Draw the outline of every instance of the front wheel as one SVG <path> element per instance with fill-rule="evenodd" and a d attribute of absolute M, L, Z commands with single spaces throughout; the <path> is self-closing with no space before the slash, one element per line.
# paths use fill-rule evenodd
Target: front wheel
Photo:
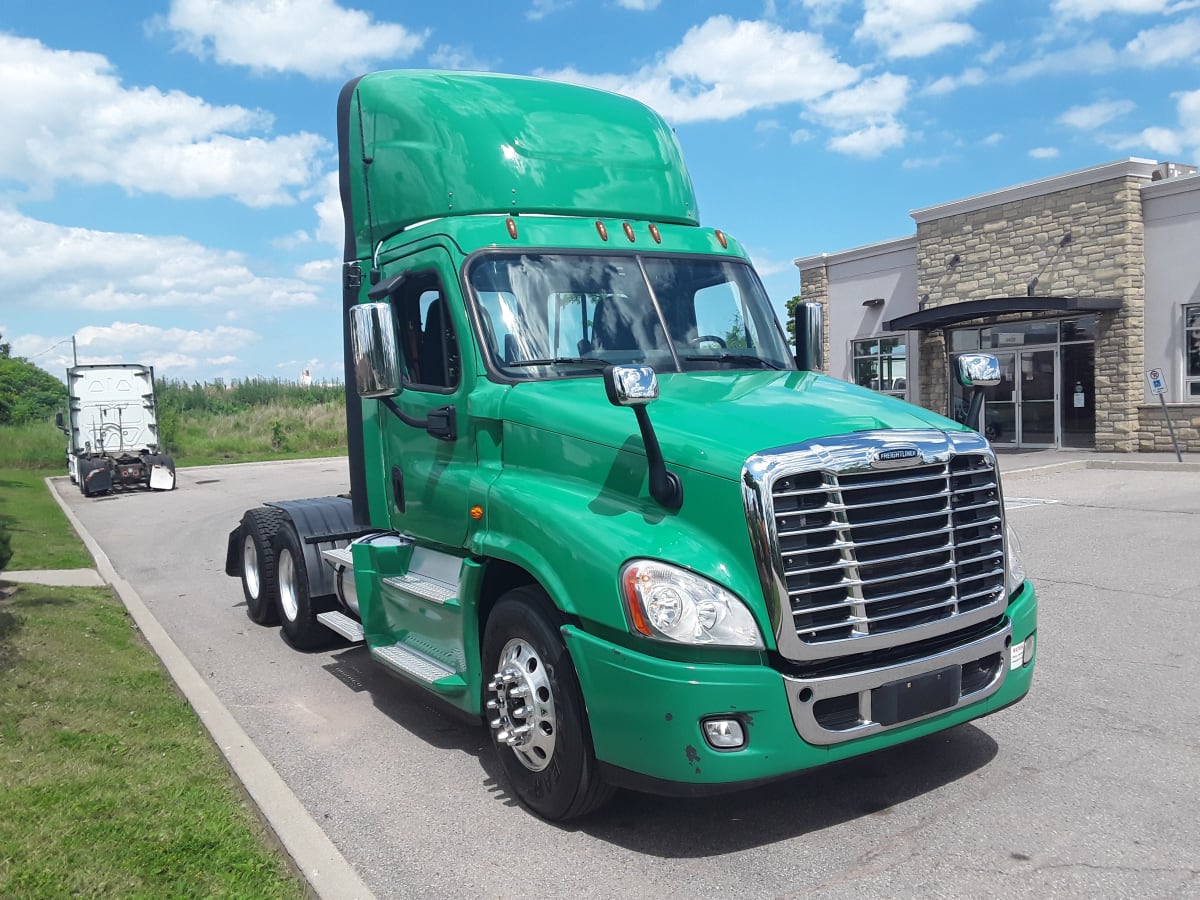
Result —
<path fill-rule="evenodd" d="M 272 544 L 276 559 L 278 614 L 283 633 L 290 644 L 297 649 L 306 651 L 317 649 L 329 643 L 333 634 L 316 619 L 317 613 L 321 611 L 310 595 L 309 584 L 302 546 L 294 528 L 286 524 L 273 535 Z"/>
<path fill-rule="evenodd" d="M 523 805 L 549 821 L 564 821 L 592 812 L 608 800 L 613 790 L 599 776 L 578 679 L 558 631 L 562 618 L 540 586 L 524 586 L 503 594 L 488 620 L 483 638 L 484 671 L 494 673 L 485 690 L 484 700 L 499 760 L 514 794 Z"/>

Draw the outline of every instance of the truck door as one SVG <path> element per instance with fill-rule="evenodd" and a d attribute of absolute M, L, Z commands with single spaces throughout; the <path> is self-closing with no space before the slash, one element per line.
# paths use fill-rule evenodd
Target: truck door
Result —
<path fill-rule="evenodd" d="M 389 266 L 385 278 L 403 270 L 407 277 L 391 297 L 403 369 L 401 392 L 393 400 L 408 415 L 425 420 L 431 411 L 454 407 L 457 434 L 453 440 L 444 440 L 430 434 L 426 429 L 405 424 L 394 416 L 385 416 L 383 446 L 392 527 L 423 540 L 459 548 L 464 542 L 469 522 L 469 487 L 475 471 L 476 455 L 474 437 L 467 421 L 466 386 L 469 382 L 463 370 L 464 358 L 470 366 L 474 355 L 463 351 L 464 336 L 469 339 L 465 310 L 449 256 L 444 250 L 435 247 L 404 258 L 398 267 Z"/>

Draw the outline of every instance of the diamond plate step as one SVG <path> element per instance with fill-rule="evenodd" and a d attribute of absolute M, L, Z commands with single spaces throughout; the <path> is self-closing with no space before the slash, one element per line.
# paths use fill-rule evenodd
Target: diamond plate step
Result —
<path fill-rule="evenodd" d="M 357 643 L 364 640 L 364 631 L 361 623 L 339 611 L 328 611 L 317 614 L 317 620 L 349 641 Z"/>
<path fill-rule="evenodd" d="M 436 661 L 401 644 L 370 649 L 373 657 L 390 668 L 415 679 L 442 693 L 452 693 L 466 689 L 466 682 L 451 669 Z"/>
<path fill-rule="evenodd" d="M 324 560 L 338 566 L 353 567 L 352 554 L 349 547 L 326 549 L 320 551 Z"/>
<path fill-rule="evenodd" d="M 444 605 L 456 603 L 457 587 L 437 580 L 413 573 L 395 576 L 383 579 L 383 584 L 405 593 L 436 603 Z"/>

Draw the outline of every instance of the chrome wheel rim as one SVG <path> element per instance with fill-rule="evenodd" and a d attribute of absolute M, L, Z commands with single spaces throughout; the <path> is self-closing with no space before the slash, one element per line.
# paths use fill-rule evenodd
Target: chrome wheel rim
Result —
<path fill-rule="evenodd" d="M 500 655 L 499 669 L 487 689 L 494 695 L 487 703 L 487 708 L 498 715 L 490 722 L 497 743 L 509 747 L 520 762 L 530 771 L 539 772 L 546 768 L 552 760 L 556 742 L 557 724 L 554 699 L 547 670 L 533 645 L 524 639 L 516 638 L 506 643 Z"/>
<path fill-rule="evenodd" d="M 281 609 L 284 615 L 290 622 L 294 622 L 298 615 L 297 582 L 295 563 L 289 550 L 283 549 L 280 554 L 278 563 L 279 591 Z"/>
<path fill-rule="evenodd" d="M 244 539 L 243 554 L 243 574 L 247 590 L 252 597 L 258 599 L 260 595 L 261 584 L 258 555 L 252 538 L 248 536 Z"/>

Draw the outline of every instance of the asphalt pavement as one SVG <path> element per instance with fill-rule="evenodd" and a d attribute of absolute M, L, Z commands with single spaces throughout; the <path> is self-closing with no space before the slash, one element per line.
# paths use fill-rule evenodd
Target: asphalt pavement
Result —
<path fill-rule="evenodd" d="M 4 572 L 0 580 L 79 585 L 112 584 L 138 625 L 208 729 L 234 771 L 318 896 L 328 898 L 373 897 L 371 889 L 326 833 L 328 823 L 318 824 L 309 810 L 313 801 L 302 802 L 270 761 L 225 706 L 211 683 L 215 674 L 202 675 L 157 620 L 151 604 L 144 603 L 137 590 L 115 568 L 59 491 L 75 492 L 66 477 L 47 480 L 51 490 L 96 559 L 96 570 Z M 1181 473 L 1191 481 L 1200 469 L 1200 454 L 1185 454 L 1181 463 L 1171 454 L 1105 454 L 1086 451 L 1045 451 L 1000 453 L 1000 465 L 1005 478 L 1007 500 L 1011 504 L 1059 502 L 1052 497 L 1056 474 L 1095 469 Z M 191 469 L 181 481 L 182 488 L 207 482 L 206 469 Z M 1022 497 L 1035 484 L 1037 498 Z M 302 485 L 294 493 L 307 493 Z"/>

